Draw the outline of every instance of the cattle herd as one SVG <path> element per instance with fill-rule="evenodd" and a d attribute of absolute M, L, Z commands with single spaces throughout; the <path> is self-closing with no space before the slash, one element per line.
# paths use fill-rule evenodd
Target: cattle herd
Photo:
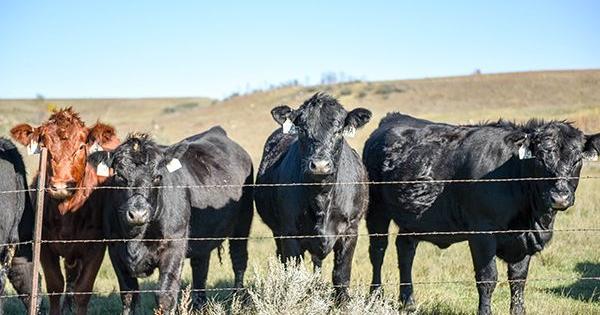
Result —
<path fill-rule="evenodd" d="M 259 216 L 274 233 L 277 254 L 284 263 L 296 263 L 308 250 L 316 269 L 330 252 L 334 253 L 333 283 L 337 303 L 346 302 L 359 223 L 365 216 L 370 238 L 369 256 L 373 267 L 371 290 L 379 290 L 390 221 L 394 221 L 401 233 L 396 238 L 400 276 L 400 301 L 407 312 L 415 307 L 411 271 L 418 241 L 427 241 L 445 249 L 456 242 L 469 242 L 479 299 L 478 314 L 491 314 L 491 297 L 497 282 L 496 256 L 508 263 L 511 297 L 510 314 L 524 314 L 524 288 L 531 256 L 542 250 L 551 238 L 556 214 L 572 206 L 583 160 L 597 159 L 600 152 L 600 134 L 586 135 L 567 122 L 534 120 L 521 124 L 504 121 L 458 126 L 424 120 L 397 113 L 389 113 L 366 141 L 362 157 L 345 140 L 370 121 L 371 112 L 363 107 L 348 111 L 332 96 L 318 92 L 295 110 L 283 104 L 270 112 L 280 127 L 267 138 L 254 186 L 254 171 L 250 155 L 218 126 L 169 146 L 157 144 L 147 133 L 132 133 L 121 143 L 113 127 L 99 122 L 89 128 L 71 108 L 56 110 L 42 126 L 18 125 L 11 129 L 11 137 L 32 152 L 46 147 L 49 156 L 42 228 L 42 244 L 40 257 L 52 315 L 68 312 L 85 315 L 91 294 L 76 294 L 91 291 L 107 248 L 120 288 L 124 314 L 135 314 L 140 305 L 138 278 L 160 271 L 156 296 L 157 307 L 168 312 L 176 306 L 184 258 L 191 258 L 194 308 L 201 308 L 206 301 L 205 288 L 211 252 L 228 237 L 236 288 L 242 288 L 248 259 L 247 243 L 255 205 Z M 0 195 L 0 294 L 4 293 L 4 278 L 8 278 L 26 304 L 31 293 L 33 209 L 22 158 L 10 139 L 0 139 L 0 191 L 17 191 Z M 508 233 L 479 233 L 475 232 L 520 230 Z M 109 242 L 85 242 L 105 239 Z"/>

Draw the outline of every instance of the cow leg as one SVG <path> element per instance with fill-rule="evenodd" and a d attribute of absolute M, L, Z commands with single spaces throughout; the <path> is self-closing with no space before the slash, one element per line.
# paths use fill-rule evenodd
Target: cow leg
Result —
<path fill-rule="evenodd" d="M 165 253 L 161 259 L 159 269 L 159 292 L 156 296 L 158 308 L 168 313 L 172 313 L 176 304 L 180 286 L 181 272 L 187 246 L 183 241 L 171 241 L 171 250 L 165 251 Z M 182 237 L 187 237 L 187 235 L 183 235 Z"/>
<path fill-rule="evenodd" d="M 396 245 L 398 260 L 398 264 L 400 272 L 400 300 L 405 310 L 410 311 L 414 310 L 415 303 L 413 294 L 412 275 L 412 268 L 418 242 L 418 241 L 410 237 L 400 235 L 396 237 Z"/>
<path fill-rule="evenodd" d="M 333 280 L 333 284 L 335 288 L 336 298 L 337 303 L 349 301 L 348 287 L 350 283 L 352 263 L 353 256 L 357 241 L 357 237 L 353 236 L 340 238 L 334 246 L 334 257 Z M 353 230 L 347 234 L 356 234 L 357 231 Z"/>
<path fill-rule="evenodd" d="M 322 263 L 323 259 L 322 259 L 316 255 L 311 255 L 311 259 L 313 264 L 313 270 L 316 274 L 316 272 L 320 272 L 322 268 Z"/>
<path fill-rule="evenodd" d="M 101 247 L 95 247 L 89 250 L 87 255 L 83 259 L 79 260 L 77 264 L 82 266 L 78 269 L 79 273 L 74 284 L 74 292 L 89 292 L 93 291 L 93 286 L 98 272 L 102 264 L 106 246 Z M 74 298 L 75 304 L 75 314 L 80 315 L 86 314 L 89 302 L 92 296 L 91 294 L 76 294 Z"/>
<path fill-rule="evenodd" d="M 508 280 L 518 280 L 510 282 L 511 296 L 510 315 L 525 315 L 525 304 L 524 295 L 525 281 L 527 277 L 530 260 L 531 256 L 527 255 L 520 261 L 515 263 L 508 263 Z"/>
<path fill-rule="evenodd" d="M 247 268 L 248 256 L 248 239 L 238 239 L 236 240 L 229 240 L 229 244 L 230 256 L 232 261 L 232 265 L 235 277 L 234 284 L 234 288 L 242 288 L 244 283 L 244 276 Z M 237 222 L 233 236 L 237 238 L 246 238 L 249 236 L 253 213 L 251 198 L 247 203 L 247 206 L 241 210 L 241 215 L 237 218 Z"/>
<path fill-rule="evenodd" d="M 282 248 L 281 249 L 281 259 L 282 263 L 286 264 L 290 263 L 291 258 L 292 259 L 296 260 L 292 263 L 297 264 L 303 255 L 303 250 L 298 239 L 281 239 Z M 292 234 L 286 234 L 289 235 L 294 235 Z"/>
<path fill-rule="evenodd" d="M 27 294 L 28 296 L 21 297 L 21 300 L 27 308 L 29 304 L 30 295 L 32 290 L 31 286 L 32 282 L 33 274 L 32 262 L 25 257 L 14 257 L 10 268 L 8 274 L 8 278 L 19 295 L 20 294 Z M 38 299 L 38 310 L 41 299 Z"/>
<path fill-rule="evenodd" d="M 73 307 L 73 293 L 75 289 L 77 279 L 79 276 L 83 267 L 80 261 L 76 260 L 70 260 L 66 259 L 64 260 L 66 279 L 66 285 L 65 292 L 62 304 L 61 311 L 64 314 L 71 314 Z"/>
<path fill-rule="evenodd" d="M 131 276 L 125 266 L 124 262 L 122 262 L 114 244 L 113 246 L 109 246 L 109 254 L 113 268 L 118 279 L 120 291 L 139 291 L 139 286 L 137 278 Z M 138 306 L 140 297 L 139 293 L 121 293 L 121 297 L 123 308 L 122 315 L 128 315 L 135 314 Z"/>
<path fill-rule="evenodd" d="M 208 271 L 209 267 L 210 255 L 203 255 L 205 256 L 195 257 L 191 258 L 191 263 L 193 282 L 193 289 L 192 298 L 194 309 L 200 309 L 205 305 L 206 301 L 206 283 Z"/>
<path fill-rule="evenodd" d="M 371 292 L 381 289 L 381 270 L 384 259 L 386 249 L 388 245 L 388 238 L 386 234 L 385 236 L 370 236 L 369 255 L 372 266 L 372 273 Z M 390 218 L 380 209 L 374 205 L 370 205 L 366 218 L 367 229 L 369 234 L 384 234 L 388 233 L 390 221 Z"/>
<path fill-rule="evenodd" d="M 50 315 L 57 315 L 61 313 L 60 306 L 60 295 L 64 290 L 64 280 L 59 261 L 59 256 L 54 253 L 46 246 L 42 246 L 40 255 L 40 259 L 43 270 L 47 291 L 51 295 L 49 296 L 50 308 Z"/>
<path fill-rule="evenodd" d="M 497 271 L 495 258 L 496 248 L 496 243 L 492 235 L 479 235 L 469 240 L 469 245 L 473 261 L 479 297 L 478 315 L 485 315 L 492 314 L 491 309 L 491 298 L 497 282 Z"/>

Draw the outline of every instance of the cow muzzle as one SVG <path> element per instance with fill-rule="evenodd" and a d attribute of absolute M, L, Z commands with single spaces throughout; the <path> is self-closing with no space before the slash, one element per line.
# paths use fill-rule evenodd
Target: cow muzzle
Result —
<path fill-rule="evenodd" d="M 332 161 L 329 159 L 311 159 L 308 163 L 308 169 L 311 174 L 316 175 L 328 175 L 332 173 L 333 169 Z"/>
<path fill-rule="evenodd" d="M 55 182 L 49 184 L 48 194 L 53 198 L 56 199 L 61 200 L 69 198 L 74 192 L 73 188 L 75 187 L 75 182 Z"/>
<path fill-rule="evenodd" d="M 127 222 L 132 225 L 141 225 L 145 224 L 148 220 L 149 215 L 148 212 L 149 211 L 137 209 L 132 209 L 127 211 L 126 215 L 127 219 Z"/>
<path fill-rule="evenodd" d="M 560 192 L 554 192 L 554 191 L 550 193 L 550 196 L 551 206 L 554 210 L 558 210 L 561 211 L 565 210 L 573 204 L 573 201 L 570 193 Z"/>

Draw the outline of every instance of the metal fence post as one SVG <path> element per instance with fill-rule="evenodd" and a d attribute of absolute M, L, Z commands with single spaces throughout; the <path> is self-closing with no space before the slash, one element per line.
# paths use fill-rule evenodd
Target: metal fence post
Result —
<path fill-rule="evenodd" d="M 39 275 L 40 255 L 42 231 L 43 215 L 46 179 L 47 157 L 47 148 L 42 148 L 39 161 L 39 170 L 37 188 L 36 204 L 35 225 L 34 236 L 32 245 L 33 247 L 33 272 L 31 289 L 32 287 L 29 309 L 29 314 L 33 315 L 37 314 L 39 283 Z"/>

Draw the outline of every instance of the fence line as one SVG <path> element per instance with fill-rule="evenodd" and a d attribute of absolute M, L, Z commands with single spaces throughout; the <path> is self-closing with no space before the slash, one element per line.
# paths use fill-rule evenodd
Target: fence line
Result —
<path fill-rule="evenodd" d="M 554 282 L 577 281 L 600 281 L 600 276 L 592 276 L 590 277 L 570 277 L 548 278 L 518 279 L 500 279 L 496 281 L 486 280 L 487 281 L 462 280 L 419 281 L 411 282 L 391 282 L 379 284 L 375 287 L 388 287 L 393 286 L 395 287 L 411 285 L 434 285 L 457 284 L 478 284 L 497 283 L 495 284 L 508 283 L 541 282 Z M 181 288 L 176 290 L 158 289 L 128 290 L 121 291 L 115 290 L 84 291 L 82 292 L 52 292 L 48 293 L 40 292 L 36 296 L 51 296 L 74 295 L 87 295 L 140 293 L 138 294 L 153 293 L 178 292 L 183 290 Z M 192 292 L 231 292 L 248 290 L 248 287 L 239 288 L 229 287 L 224 288 L 188 289 Z M 372 284 L 351 284 L 349 285 L 328 285 L 332 288 L 341 287 L 351 288 L 372 287 Z M 30 296 L 26 294 L 15 294 L 11 295 L 0 296 L 0 299 L 6 299 Z"/>
<path fill-rule="evenodd" d="M 190 185 L 169 185 L 147 186 L 133 186 L 129 187 L 115 186 L 87 186 L 64 188 L 69 191 L 86 190 L 125 190 L 148 189 L 188 189 L 203 188 L 207 189 L 216 188 L 222 189 L 227 188 L 260 187 L 284 187 L 307 186 L 337 186 L 360 185 L 398 185 L 402 184 L 406 185 L 415 184 L 437 184 L 460 183 L 489 183 L 512 182 L 539 181 L 568 180 L 579 180 L 600 179 L 600 176 L 566 176 L 561 177 L 534 177 L 512 178 L 493 178 L 471 179 L 442 179 L 420 180 L 381 181 L 365 181 L 343 182 L 311 182 L 305 183 L 301 182 L 295 183 L 267 183 L 259 184 L 255 183 L 251 184 L 212 184 Z M 18 193 L 25 192 L 47 192 L 52 190 L 49 188 L 28 188 L 30 189 L 8 190 L 0 191 L 0 194 Z"/>
<path fill-rule="evenodd" d="M 566 228 L 562 229 L 542 229 L 538 230 L 532 229 L 474 231 L 441 231 L 419 232 L 404 232 L 382 233 L 365 233 L 343 234 L 307 235 L 294 235 L 272 236 L 260 235 L 262 236 L 234 237 L 198 237 L 176 238 L 133 239 L 122 238 L 108 239 L 93 239 L 49 240 L 40 240 L 41 243 L 53 244 L 60 243 L 102 243 L 125 242 L 151 242 L 174 241 L 196 241 L 255 240 L 280 239 L 303 239 L 326 238 L 351 237 L 367 237 L 422 236 L 447 235 L 476 235 L 481 234 L 485 235 L 523 233 L 596 233 L 600 232 L 600 228 Z M 0 244 L 0 247 L 12 245 L 23 245 L 32 244 L 34 241 L 24 241 L 22 242 Z"/>

